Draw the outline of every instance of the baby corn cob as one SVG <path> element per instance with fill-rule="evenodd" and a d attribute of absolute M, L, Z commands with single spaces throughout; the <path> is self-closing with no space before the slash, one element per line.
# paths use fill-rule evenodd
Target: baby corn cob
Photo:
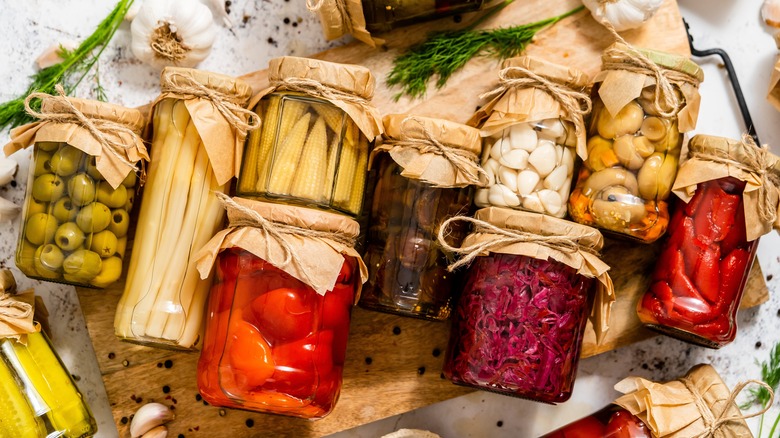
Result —
<path fill-rule="evenodd" d="M 328 141 L 325 117 L 319 116 L 310 132 L 305 144 L 298 168 L 290 192 L 291 195 L 299 198 L 309 199 L 320 202 L 324 199 L 321 186 L 326 179 L 327 164 L 328 156 Z"/>
<path fill-rule="evenodd" d="M 342 145 L 340 158 L 338 168 L 338 174 L 336 178 L 335 192 L 333 197 L 333 201 L 336 206 L 343 208 L 348 208 L 357 169 L 357 162 L 359 154 L 358 145 L 359 130 L 354 123 L 350 123 L 346 130 L 346 134 Z"/>
<path fill-rule="evenodd" d="M 292 129 L 276 152 L 273 161 L 273 167 L 271 171 L 271 179 L 268 186 L 268 192 L 275 194 L 289 194 L 290 188 L 306 139 L 311 117 L 311 113 L 307 113 L 295 123 Z"/>
<path fill-rule="evenodd" d="M 255 188 L 259 191 L 264 191 L 268 172 L 268 167 L 271 164 L 269 159 L 273 148 L 279 118 L 281 98 L 277 95 L 272 95 L 269 99 L 263 116 L 261 128 L 251 133 L 260 137 L 260 143 L 256 155 L 252 151 L 248 151 L 245 159 L 245 163 L 254 163 L 254 172 L 242 176 L 241 181 L 238 188 L 239 192 L 250 193 L 255 192 Z"/>
<path fill-rule="evenodd" d="M 240 192 L 251 192 L 256 185 L 258 177 L 258 169 L 261 152 L 261 133 L 265 125 L 262 126 L 250 132 L 247 138 L 247 144 L 243 159 L 242 171 L 240 175 L 240 181 L 237 190 Z"/>
<path fill-rule="evenodd" d="M 351 213 L 360 214 L 364 196 L 364 190 L 366 181 L 367 173 L 368 148 L 367 139 L 362 135 L 359 144 L 359 153 L 355 168 L 356 168 L 356 173 L 352 188 L 348 209 Z"/>
<path fill-rule="evenodd" d="M 342 130 L 342 125 L 344 114 L 344 112 L 339 108 L 329 104 L 314 104 L 312 106 L 318 114 L 318 115 L 324 119 L 330 129 L 339 135 Z"/>
<path fill-rule="evenodd" d="M 324 196 L 327 201 L 332 203 L 333 190 L 339 156 L 340 133 L 334 133 L 333 140 L 329 146 L 328 159 L 327 178 L 324 189 L 325 196 Z"/>
<path fill-rule="evenodd" d="M 282 99 L 281 115 L 282 119 L 279 128 L 278 137 L 279 141 L 285 141 L 297 122 L 302 117 L 309 107 L 308 103 L 295 99 Z"/>
<path fill-rule="evenodd" d="M 41 418 L 36 416 L 22 391 L 17 385 L 15 378 L 5 361 L 0 357 L 0 407 L 0 437 L 7 438 L 35 438 L 46 436 L 46 428 Z"/>

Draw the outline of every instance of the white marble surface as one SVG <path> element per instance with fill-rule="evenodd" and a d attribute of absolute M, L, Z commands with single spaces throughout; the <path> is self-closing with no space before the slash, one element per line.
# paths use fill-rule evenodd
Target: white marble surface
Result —
<path fill-rule="evenodd" d="M 339 434 L 337 438 L 378 436 L 400 427 L 428 428 L 446 437 L 532 437 L 603 406 L 615 397 L 612 385 L 630 373 L 656 379 L 675 378 L 697 362 L 713 363 L 730 385 L 760 375 L 756 361 L 765 359 L 771 346 L 780 341 L 780 296 L 776 293 L 768 304 L 739 314 L 740 332 L 736 342 L 716 352 L 661 337 L 581 362 L 573 400 L 555 407 L 479 392 Z M 698 48 L 723 47 L 732 55 L 762 141 L 771 144 L 780 143 L 780 115 L 763 100 L 769 75 L 777 51 L 770 35 L 761 27 L 758 12 L 762 0 L 680 0 L 684 15 L 690 21 Z M 272 57 L 288 54 L 303 55 L 317 52 L 329 46 L 321 36 L 318 22 L 306 12 L 302 0 L 235 0 L 231 6 L 232 30 L 221 28 L 213 52 L 200 68 L 236 75 L 263 68 Z M 34 69 L 33 59 L 45 48 L 64 39 L 79 40 L 87 36 L 112 7 L 113 1 L 85 0 L 1 0 L 0 27 L 0 102 L 22 94 Z M 18 273 L 21 286 L 34 286 L 47 302 L 56 334 L 55 345 L 86 395 L 98 419 L 101 438 L 116 435 L 105 393 L 73 288 L 30 281 Z M 138 62 L 128 50 L 129 30 L 125 23 L 100 62 L 100 76 L 110 101 L 130 106 L 145 104 L 157 94 L 158 72 Z M 722 69 L 712 60 L 701 61 L 708 76 L 702 89 L 703 103 L 698 132 L 737 137 L 743 128 Z M 773 292 L 780 286 L 780 238 L 772 234 L 761 241 L 759 258 Z M 11 267 L 19 219 L 10 224 L 0 224 L 0 263 Z M 21 153 L 14 157 L 21 163 L 17 187 L 0 188 L 0 194 L 21 203 L 29 154 Z M 89 98 L 94 81 L 88 77 L 76 94 Z M 8 133 L 0 133 L 0 145 L 6 142 Z M 771 418 L 780 412 L 776 404 Z M 772 148 L 780 154 L 780 145 Z"/>

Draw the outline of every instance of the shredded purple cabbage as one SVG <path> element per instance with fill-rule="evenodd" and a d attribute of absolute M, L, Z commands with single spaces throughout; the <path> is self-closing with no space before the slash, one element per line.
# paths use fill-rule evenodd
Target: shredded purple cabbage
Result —
<path fill-rule="evenodd" d="M 478 258 L 469 269 L 467 282 L 456 311 L 445 370 L 445 374 L 455 382 L 516 396 L 552 403 L 566 401 L 571 394 L 585 325 L 591 302 L 589 292 L 594 280 L 577 274 L 576 270 L 555 261 L 545 261 L 522 256 L 503 254 L 494 254 Z"/>

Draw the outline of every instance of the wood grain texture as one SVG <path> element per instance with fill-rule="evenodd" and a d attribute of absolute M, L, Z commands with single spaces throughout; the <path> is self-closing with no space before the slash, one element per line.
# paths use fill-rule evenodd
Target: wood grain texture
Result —
<path fill-rule="evenodd" d="M 321 436 L 465 394 L 471 391 L 451 384 L 440 377 L 450 324 L 427 322 L 354 309 L 341 398 L 333 414 L 317 422 L 211 407 L 197 400 L 196 371 L 198 355 L 150 348 L 121 342 L 113 334 L 114 312 L 123 288 L 122 280 L 110 289 L 103 291 L 79 289 L 79 294 L 120 434 L 128 437 L 129 417 L 145 402 L 158 401 L 174 408 L 179 418 L 170 425 L 170 436 L 198 437 L 277 436 Z M 385 35 L 388 42 L 386 50 L 376 50 L 354 43 L 313 56 L 325 60 L 365 65 L 378 75 L 374 104 L 385 114 L 404 112 L 466 121 L 480 103 L 477 95 L 495 87 L 499 63 L 492 59 L 476 59 L 455 75 L 442 90 L 429 89 L 428 100 L 392 99 L 396 92 L 384 86 L 384 74 L 389 71 L 394 57 L 411 44 L 421 41 L 428 31 L 455 27 L 451 18 L 410 27 Z M 612 265 L 618 296 L 614 309 L 617 321 L 605 344 L 597 348 L 592 341 L 586 341 L 583 356 L 588 356 L 649 337 L 653 333 L 642 330 L 634 314 L 635 299 L 644 291 L 657 247 L 612 241 L 605 253 L 606 261 Z M 592 75 L 600 69 L 600 52 L 611 43 L 611 36 L 586 13 L 582 12 L 539 34 L 526 53 L 580 68 Z M 642 30 L 625 33 L 625 37 L 633 44 L 687 55 L 689 48 L 675 0 L 667 0 L 657 15 Z M 570 11 L 581 4 L 576 0 L 520 0 L 510 5 L 482 26 L 489 28 L 532 22 Z M 755 305 L 766 300 L 768 292 L 759 269 L 753 269 L 744 304 Z M 243 76 L 257 90 L 267 87 L 265 70 Z M 393 334 L 394 327 L 400 328 L 400 335 Z M 464 16 L 464 23 L 474 18 Z"/>

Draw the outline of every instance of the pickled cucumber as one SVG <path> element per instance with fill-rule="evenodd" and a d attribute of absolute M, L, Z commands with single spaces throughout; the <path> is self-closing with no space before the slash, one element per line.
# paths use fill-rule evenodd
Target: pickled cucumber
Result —
<path fill-rule="evenodd" d="M 46 429 L 41 418 L 36 417 L 30 405 L 16 381 L 8 365 L 0 357 L 0 407 L 0 438 L 36 438 L 46 436 Z"/>

